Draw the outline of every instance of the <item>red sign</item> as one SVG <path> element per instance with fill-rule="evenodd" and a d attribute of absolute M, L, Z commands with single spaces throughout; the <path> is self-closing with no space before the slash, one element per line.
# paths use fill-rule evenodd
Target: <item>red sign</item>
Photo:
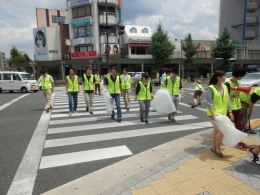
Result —
<path fill-rule="evenodd" d="M 91 51 L 89 52 L 75 52 L 71 53 L 71 59 L 84 59 L 93 58 L 97 58 L 97 54 L 96 51 Z"/>

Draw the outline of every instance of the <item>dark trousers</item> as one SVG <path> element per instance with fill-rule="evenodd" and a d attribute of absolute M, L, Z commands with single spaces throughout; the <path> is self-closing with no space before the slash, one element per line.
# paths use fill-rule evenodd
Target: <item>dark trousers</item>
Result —
<path fill-rule="evenodd" d="M 69 92 L 68 94 L 69 104 L 69 111 L 71 112 L 75 112 L 77 111 L 78 97 L 78 93 L 73 92 Z"/>
<path fill-rule="evenodd" d="M 244 113 L 242 109 L 238 110 L 233 110 L 232 112 L 234 116 L 234 121 L 235 127 L 239 130 L 244 130 L 245 128 L 244 114 L 247 114 L 245 113 Z"/>
<path fill-rule="evenodd" d="M 122 119 L 121 109 L 120 102 L 120 94 L 110 94 L 112 98 L 112 101 L 115 101 L 117 110 L 117 119 Z M 114 110 L 112 116 L 113 118 L 114 116 Z M 114 106 L 113 102 L 112 103 Z"/>
<path fill-rule="evenodd" d="M 100 88 L 100 84 L 95 84 L 95 95 L 97 95 L 97 91 L 99 95 L 101 95 Z"/>

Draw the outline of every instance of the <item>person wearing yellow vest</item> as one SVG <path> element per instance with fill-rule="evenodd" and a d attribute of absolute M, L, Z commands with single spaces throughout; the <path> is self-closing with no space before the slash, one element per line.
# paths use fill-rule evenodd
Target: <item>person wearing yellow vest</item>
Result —
<path fill-rule="evenodd" d="M 211 123 L 212 123 L 214 129 L 213 130 L 212 142 L 211 151 L 221 158 L 223 157 L 223 155 L 220 147 L 222 143 L 223 135 L 219 129 L 218 129 L 215 117 L 223 115 L 227 116 L 229 112 L 229 116 L 230 118 L 233 122 L 234 118 L 231 108 L 229 94 L 226 85 L 224 85 L 225 77 L 225 73 L 222 71 L 216 71 L 210 80 L 209 85 L 207 89 L 207 101 L 208 105 L 207 114 L 211 119 Z"/>
<path fill-rule="evenodd" d="M 244 69 L 240 67 L 235 67 L 232 72 L 232 78 L 228 79 L 225 83 L 225 84 L 227 87 L 229 92 L 231 104 L 231 109 L 234 116 L 234 121 L 235 127 L 239 130 L 244 131 L 245 129 L 245 125 L 243 122 L 243 112 L 242 107 L 241 100 L 239 96 L 239 92 L 238 92 L 232 89 L 235 87 L 240 87 L 240 80 L 244 77 L 246 73 L 245 69 Z"/>
<path fill-rule="evenodd" d="M 178 76 L 177 75 L 177 71 L 174 69 L 173 69 L 170 74 L 170 75 L 165 77 L 162 81 L 162 87 L 167 89 L 167 90 L 171 96 L 173 102 L 177 111 L 178 108 L 179 100 L 180 96 L 182 96 L 181 92 L 182 86 L 181 78 Z M 168 119 L 174 122 L 176 122 L 174 117 L 178 113 L 176 112 L 172 113 L 171 112 L 168 116 Z"/>
<path fill-rule="evenodd" d="M 125 105 L 125 109 L 127 110 L 128 113 L 130 106 L 130 98 L 131 82 L 131 77 L 128 73 L 126 67 L 123 71 L 123 73 L 120 77 L 121 85 L 121 91 L 124 101 Z"/>
<path fill-rule="evenodd" d="M 89 66 L 86 70 L 86 74 L 83 75 L 83 85 L 86 105 L 86 112 L 90 112 L 88 113 L 93 114 L 93 105 L 94 89 L 94 84 L 96 81 L 94 75 L 92 73 L 92 68 L 90 67 Z"/>
<path fill-rule="evenodd" d="M 65 81 L 66 83 L 66 94 L 68 95 L 69 103 L 69 116 L 72 116 L 72 114 L 77 114 L 78 96 L 79 90 L 79 80 L 77 75 L 75 75 L 75 71 L 72 67 L 69 71 L 69 75 L 67 76 Z"/>
<path fill-rule="evenodd" d="M 45 109 L 48 114 L 49 112 L 52 107 L 52 95 L 54 87 L 54 82 L 52 76 L 50 76 L 47 72 L 47 70 L 44 70 L 40 72 L 43 74 L 41 75 L 36 84 L 35 88 L 38 88 L 39 84 L 41 84 L 41 88 L 44 96 L 46 100 L 47 104 Z"/>
<path fill-rule="evenodd" d="M 250 120 L 253 110 L 255 104 L 259 99 L 260 101 L 260 87 L 251 87 L 251 89 L 249 92 L 249 93 L 242 92 L 242 89 L 241 92 L 239 88 L 233 89 L 239 91 L 240 91 L 240 97 L 242 105 L 242 110 L 244 114 L 242 120 L 245 125 L 246 132 L 251 134 L 255 134 L 255 132 L 251 129 L 250 124 Z"/>
<path fill-rule="evenodd" d="M 198 80 L 198 81 L 194 83 L 195 90 L 194 93 L 193 97 L 194 103 L 191 107 L 192 108 L 194 108 L 200 105 L 201 105 L 201 99 L 203 92 L 203 87 L 200 80 Z"/>
<path fill-rule="evenodd" d="M 117 75 L 117 71 L 115 67 L 112 67 L 111 70 L 111 76 L 106 77 L 104 80 L 104 84 L 108 91 L 108 92 L 112 98 L 112 102 L 111 101 L 112 106 L 114 101 L 115 101 L 117 110 L 117 121 L 120 122 L 122 121 L 122 116 L 120 103 L 121 85 L 120 76 Z M 115 113 L 113 109 L 111 117 L 113 119 L 115 119 Z"/>
<path fill-rule="evenodd" d="M 97 95 L 97 91 L 100 96 L 101 94 L 100 86 L 101 82 L 101 77 L 99 73 L 99 71 L 97 71 L 95 75 L 95 95 Z"/>
<path fill-rule="evenodd" d="M 150 102 L 153 96 L 152 91 L 152 87 L 151 82 L 150 82 L 148 73 L 144 73 L 142 76 L 142 80 L 137 84 L 135 95 L 136 93 L 136 98 L 134 99 L 138 100 L 140 108 L 140 120 L 141 122 L 145 122 L 146 124 L 150 123 L 148 121 L 150 105 Z"/>

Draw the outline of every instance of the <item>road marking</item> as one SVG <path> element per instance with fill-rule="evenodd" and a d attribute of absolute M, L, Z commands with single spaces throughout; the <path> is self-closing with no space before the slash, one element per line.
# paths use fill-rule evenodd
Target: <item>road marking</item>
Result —
<path fill-rule="evenodd" d="M 139 121 L 141 120 L 135 120 L 133 121 L 123 121 L 120 123 L 114 123 L 110 121 L 109 123 L 103 123 L 86 125 L 70 126 L 63 127 L 49 128 L 48 133 L 49 134 L 67 133 L 72 132 L 84 131 L 101 130 L 105 128 L 112 128 L 128 126 L 141 125 L 146 125 L 143 123 Z M 183 116 L 178 116 L 177 115 L 176 120 L 180 121 L 197 119 L 199 117 L 197 117 L 190 115 L 181 115 Z M 154 118 L 149 121 L 150 124 L 158 123 L 163 122 L 170 122 L 165 118 L 167 117 L 162 117 L 160 118 Z"/>
<path fill-rule="evenodd" d="M 16 102 L 25 97 L 29 95 L 30 94 L 25 94 L 21 96 L 19 96 L 19 97 L 12 100 L 0 106 L 0 111 L 4 110 L 6 108 Z"/>
<path fill-rule="evenodd" d="M 8 191 L 7 195 L 22 194 L 28 194 L 28 195 L 32 194 L 35 181 L 40 162 L 42 152 L 50 118 L 50 113 L 43 112 L 43 113 L 39 121 L 32 137 L 25 153 L 16 173 L 11 185 Z M 55 94 L 53 94 L 54 98 Z"/>
<path fill-rule="evenodd" d="M 102 121 L 111 120 L 109 115 L 109 117 L 96 117 L 80 118 L 71 118 L 59 120 L 51 120 L 49 124 L 52 125 L 57 125 L 64 124 L 75 123 L 88 122 L 92 122 L 96 121 L 97 122 Z M 133 113 L 129 114 L 126 114 L 125 113 L 124 118 L 130 119 L 128 118 L 134 118 L 139 117 L 139 114 L 137 113 Z M 156 112 L 152 112 L 148 114 L 151 116 L 161 116 L 162 114 Z M 178 110 L 178 114 L 182 114 L 184 112 L 179 112 Z"/>
<path fill-rule="evenodd" d="M 167 126 L 161 127 L 149 128 L 134 130 L 116 132 L 100 134 L 91 135 L 83 136 L 78 136 L 74 137 L 57 139 L 47 140 L 46 139 L 44 148 L 49 148 L 63 146 L 73 145 L 87 143 L 91 143 L 95 142 L 111 140 L 128 138 L 144 136 L 148 135 L 152 135 L 168 133 L 180 131 L 186 131 L 199 129 L 203 129 L 208 128 L 213 126 L 210 122 L 200 122 L 198 123 L 192 123 L 183 125 Z"/>
<path fill-rule="evenodd" d="M 193 109 L 199 110 L 205 112 L 207 111 L 207 109 L 201 108 L 200 107 L 197 107 Z M 191 105 L 184 103 L 180 102 L 179 104 L 183 106 L 188 107 L 189 107 L 190 109 Z"/>
<path fill-rule="evenodd" d="M 41 160 L 40 169 L 44 169 L 49 168 L 62 166 L 75 164 L 89 162 L 101 160 L 115 158 L 117 157 L 130 156 L 134 154 L 129 150 L 130 149 L 126 146 L 118 146 L 116 147 L 112 147 L 99 149 L 77 152 L 63 154 L 48 156 L 43 156 Z"/>

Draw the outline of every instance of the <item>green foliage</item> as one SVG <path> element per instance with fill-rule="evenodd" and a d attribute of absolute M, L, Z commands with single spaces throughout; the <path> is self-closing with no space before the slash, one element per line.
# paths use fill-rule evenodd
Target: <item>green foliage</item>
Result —
<path fill-rule="evenodd" d="M 230 60 L 228 59 L 232 58 L 234 53 L 235 49 L 234 43 L 230 40 L 230 35 L 227 29 L 225 28 L 223 32 L 221 33 L 219 38 L 216 41 L 214 45 L 214 50 L 213 48 L 214 56 L 215 58 L 219 58 L 223 59 L 223 62 L 216 68 L 225 71 L 229 70 L 230 64 Z"/>
<path fill-rule="evenodd" d="M 200 44 L 194 44 L 192 38 L 191 34 L 188 34 L 184 41 L 184 43 L 182 43 L 182 48 L 185 53 L 186 60 L 185 61 L 186 66 L 188 69 L 187 74 L 189 78 L 190 76 L 190 66 L 191 66 L 193 62 L 193 58 L 195 54 L 196 56 L 197 50 L 200 46 Z"/>
<path fill-rule="evenodd" d="M 169 58 L 170 54 L 171 56 L 175 48 L 174 47 L 174 46 L 170 40 L 170 39 L 167 33 L 163 31 L 162 26 L 163 25 L 159 24 L 155 33 L 153 34 L 150 46 L 149 51 L 153 57 L 156 64 L 158 65 L 162 65 L 166 63 Z"/>
<path fill-rule="evenodd" d="M 24 63 L 32 61 L 31 60 L 27 54 L 20 51 L 14 46 L 13 46 L 10 51 L 10 57 L 8 61 L 10 65 L 16 65 L 20 63 Z"/>

